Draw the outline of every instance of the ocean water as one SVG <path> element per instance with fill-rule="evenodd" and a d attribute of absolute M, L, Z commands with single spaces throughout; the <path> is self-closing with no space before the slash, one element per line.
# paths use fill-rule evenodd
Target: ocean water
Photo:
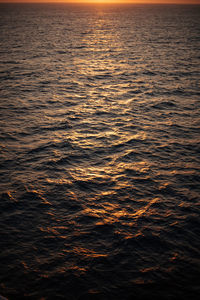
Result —
<path fill-rule="evenodd" d="M 132 5 L 119 6 L 65 5 L 6 5 L 0 4 L 0 85 L 1 89 L 0 132 L 1 149 L 0 164 L 0 294 L 10 299 L 123 300 L 142 299 L 197 299 L 200 293 L 200 216 L 199 199 L 200 165 L 199 134 L 200 6 Z"/>

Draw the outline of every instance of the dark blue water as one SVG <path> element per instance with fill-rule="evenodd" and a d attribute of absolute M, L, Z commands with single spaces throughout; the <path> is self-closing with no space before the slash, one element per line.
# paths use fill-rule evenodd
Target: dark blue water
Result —
<path fill-rule="evenodd" d="M 113 6 L 35 5 L 4 5 L 0 4 L 0 93 L 1 99 L 0 122 L 1 126 L 0 137 L 1 148 L 0 165 L 1 174 L 0 223 L 0 294 L 10 299 L 93 299 L 97 300 L 168 299 L 197 299 L 200 292 L 199 278 L 200 270 L 199 250 L 200 246 L 199 169 L 199 134 L 200 6 L 159 6 L 155 5 Z"/>

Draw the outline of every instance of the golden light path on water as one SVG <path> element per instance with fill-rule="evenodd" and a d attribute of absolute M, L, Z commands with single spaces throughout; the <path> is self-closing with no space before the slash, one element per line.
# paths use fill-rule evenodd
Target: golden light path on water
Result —
<path fill-rule="evenodd" d="M 134 120 L 128 115 L 128 106 L 130 99 L 124 100 L 119 100 L 123 96 L 124 92 L 130 85 L 130 83 L 113 83 L 105 83 L 98 85 L 92 83 L 87 89 L 83 98 L 79 94 L 75 95 L 81 104 L 75 107 L 75 111 L 80 111 L 85 118 L 80 125 L 78 130 L 73 130 L 64 134 L 57 131 L 54 142 L 59 143 L 67 138 L 72 141 L 74 145 L 81 146 L 82 150 L 105 147 L 106 153 L 106 142 L 109 146 L 111 140 L 113 144 L 113 147 L 125 144 L 132 140 L 146 140 L 146 133 L 133 133 L 130 131 L 125 131 L 108 120 L 103 120 L 102 125 L 103 130 L 85 130 L 85 128 L 94 128 L 99 126 L 99 119 L 93 118 L 97 111 L 100 114 L 109 114 L 118 113 L 124 122 L 130 123 Z M 90 184 L 90 182 L 111 180 L 116 183 L 114 189 L 103 191 L 90 199 L 90 203 L 92 203 L 92 207 L 88 207 L 88 203 L 85 204 L 80 215 L 98 219 L 95 225 L 114 224 L 120 217 L 127 216 L 130 218 L 129 227 L 133 224 L 138 217 L 147 212 L 150 206 L 158 199 L 156 198 L 147 202 L 146 206 L 133 213 L 129 213 L 122 205 L 104 202 L 103 205 L 94 207 L 96 202 L 100 199 L 106 196 L 112 197 L 119 189 L 126 189 L 130 184 L 128 181 L 118 180 L 125 175 L 122 175 L 125 169 L 145 174 L 149 167 L 147 160 L 134 163 L 125 163 L 119 162 L 119 155 L 116 153 L 112 153 L 109 163 L 104 166 L 92 166 L 90 162 L 70 170 L 73 180 L 80 181 Z M 125 58 L 116 62 L 115 57 L 102 59 L 101 53 L 109 53 L 112 47 L 116 53 L 122 52 L 125 47 L 123 43 L 123 39 L 117 31 L 103 30 L 101 29 L 111 25 L 106 23 L 104 13 L 101 9 L 96 12 L 98 17 L 95 23 L 90 24 L 88 30 L 91 34 L 84 35 L 81 42 L 86 49 L 90 49 L 90 59 L 86 60 L 84 51 L 80 57 L 75 57 L 73 62 L 77 69 L 78 77 L 74 79 L 78 84 L 87 85 L 87 82 L 80 82 L 80 78 L 86 78 L 112 76 L 113 73 L 117 75 L 127 62 Z M 134 237 L 130 233 L 120 232 L 125 238 Z M 132 150 L 126 149 L 123 154 L 128 156 Z M 88 249 L 87 256 L 94 256 L 93 252 Z M 114 95 L 119 101 L 109 101 L 106 99 L 112 99 Z M 95 253 L 95 256 L 107 256 L 107 254 Z M 64 183 L 64 179 L 55 179 L 56 182 Z M 64 115 L 65 109 L 59 110 L 59 114 Z M 56 156 L 55 163 L 60 154 L 56 151 Z M 84 234 L 84 233 L 77 231 L 75 235 Z M 85 247 L 82 255 L 85 255 L 86 249 Z M 134 72 L 132 66 L 129 71 Z M 127 119 L 123 120 L 123 114 Z M 51 184 L 55 180 L 50 180 Z M 89 194 L 86 199 L 89 200 Z M 84 97 L 85 101 L 81 101 Z M 74 193 L 71 194 L 76 197 Z"/>

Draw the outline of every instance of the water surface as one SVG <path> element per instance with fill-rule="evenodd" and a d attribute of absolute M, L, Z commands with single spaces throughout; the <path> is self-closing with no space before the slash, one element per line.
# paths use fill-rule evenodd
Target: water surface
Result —
<path fill-rule="evenodd" d="M 200 11 L 199 6 L 159 6 L 155 5 L 115 6 L 39 5 L 0 5 L 0 85 L 1 89 L 0 132 L 1 148 L 0 167 L 1 171 L 0 230 L 0 293 L 10 299 L 99 299 L 103 300 L 160 299 L 197 299 L 199 294 L 199 222 L 199 85 Z"/>

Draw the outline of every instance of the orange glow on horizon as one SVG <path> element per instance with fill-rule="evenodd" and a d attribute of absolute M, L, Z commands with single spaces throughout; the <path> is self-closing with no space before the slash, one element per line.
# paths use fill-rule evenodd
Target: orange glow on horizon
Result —
<path fill-rule="evenodd" d="M 146 4 L 192 4 L 200 4 L 200 0 L 0 0 L 0 3 L 16 3 L 20 2 L 27 3 L 52 3 L 81 3 L 100 4 Z"/>

